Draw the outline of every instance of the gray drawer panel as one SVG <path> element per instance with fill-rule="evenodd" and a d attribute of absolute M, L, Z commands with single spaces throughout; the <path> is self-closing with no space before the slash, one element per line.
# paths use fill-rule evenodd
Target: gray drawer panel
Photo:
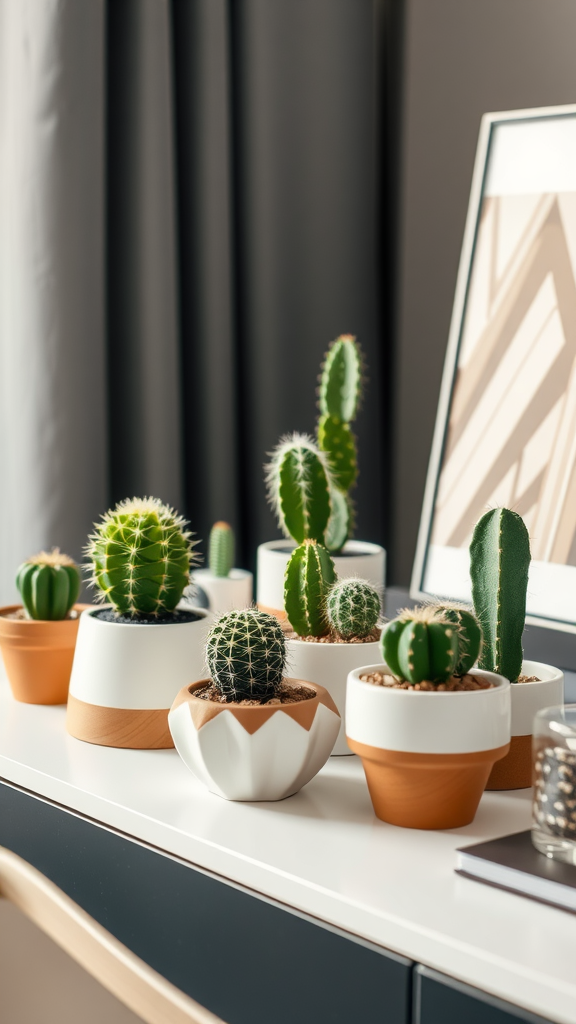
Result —
<path fill-rule="evenodd" d="M 519 1020 L 528 1024 L 551 1024 L 547 1020 L 419 964 L 414 971 L 413 1024 L 519 1024 Z"/>

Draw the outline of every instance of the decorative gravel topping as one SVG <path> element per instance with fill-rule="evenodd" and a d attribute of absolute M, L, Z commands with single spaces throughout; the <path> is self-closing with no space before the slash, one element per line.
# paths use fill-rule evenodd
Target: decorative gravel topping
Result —
<path fill-rule="evenodd" d="M 389 688 L 415 691 L 440 692 L 459 692 L 491 689 L 494 685 L 480 677 L 469 674 L 462 677 L 453 676 L 444 683 L 435 684 L 429 681 L 413 684 L 396 678 L 390 674 L 385 674 L 381 672 L 374 672 L 361 675 L 360 680 L 375 685 Z"/>

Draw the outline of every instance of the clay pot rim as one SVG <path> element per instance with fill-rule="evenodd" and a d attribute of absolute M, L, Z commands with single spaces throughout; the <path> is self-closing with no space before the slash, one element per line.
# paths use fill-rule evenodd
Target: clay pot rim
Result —
<path fill-rule="evenodd" d="M 99 604 L 97 605 L 84 605 L 85 610 L 80 617 L 88 616 L 100 627 L 107 627 L 115 629 L 123 628 L 132 630 L 136 627 L 142 629 L 151 628 L 155 630 L 160 630 L 163 628 L 168 628 L 172 629 L 178 627 L 182 628 L 200 625 L 201 621 L 206 618 L 212 616 L 213 613 L 208 609 L 192 605 L 181 610 L 190 612 L 200 617 L 190 622 L 171 622 L 149 623 L 134 622 L 130 623 L 111 622 L 98 618 L 97 613 L 105 610 L 112 609 L 112 604 Z"/>
<path fill-rule="evenodd" d="M 0 628 L 7 624 L 9 629 L 15 627 L 27 629 L 37 627 L 51 627 L 64 628 L 77 627 L 80 619 L 83 614 L 93 608 L 92 604 L 76 603 L 71 607 L 80 613 L 73 619 L 67 617 L 63 619 L 34 619 L 30 618 L 16 619 L 10 619 L 6 617 L 13 612 L 21 610 L 25 606 L 21 603 L 0 607 Z"/>
<path fill-rule="evenodd" d="M 204 705 L 213 705 L 224 709 L 241 709 L 244 713 L 261 712 L 268 709 L 271 713 L 282 710 L 285 706 L 281 704 L 273 705 L 266 704 L 243 705 L 239 702 L 233 701 L 222 704 L 217 702 L 207 701 L 195 696 L 193 691 L 203 686 L 212 684 L 212 678 L 208 678 L 196 681 L 183 689 L 188 693 L 186 698 L 181 690 L 183 698 L 192 702 Z M 319 691 L 325 690 L 320 685 L 291 677 L 284 676 L 282 682 L 304 686 L 314 692 L 310 697 L 286 707 L 293 707 L 299 704 L 307 704 L 313 701 L 319 701 L 320 697 Z"/>
<path fill-rule="evenodd" d="M 377 692 L 393 697 L 407 698 L 409 694 L 413 695 L 409 698 L 414 700 L 414 695 L 418 698 L 445 698 L 459 699 L 463 697 L 488 697 L 501 690 L 512 686 L 508 679 L 500 674 L 474 668 L 469 673 L 479 674 L 483 677 L 488 677 L 496 684 L 488 689 L 464 691 L 440 691 L 436 690 L 428 691 L 401 689 L 374 685 L 359 678 L 360 674 L 374 672 L 383 670 L 392 675 L 391 669 L 382 661 L 380 664 L 364 666 L 351 671 L 350 675 L 353 679 L 354 683 L 363 687 L 369 687 Z"/>

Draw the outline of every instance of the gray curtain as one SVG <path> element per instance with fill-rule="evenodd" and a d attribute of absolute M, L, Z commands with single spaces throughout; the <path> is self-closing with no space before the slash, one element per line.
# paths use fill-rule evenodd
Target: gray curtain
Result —
<path fill-rule="evenodd" d="M 386 354 L 379 315 L 383 224 L 380 192 L 382 122 L 382 4 L 374 0 L 35 0 L 0 0 L 0 482 L 0 601 L 12 599 L 14 571 L 20 560 L 42 547 L 59 545 L 78 559 L 91 524 L 112 502 L 131 494 L 154 494 L 177 506 L 204 540 L 215 518 L 229 519 L 238 530 L 240 562 L 251 568 L 256 544 L 278 534 L 265 500 L 261 463 L 282 432 L 314 429 L 317 370 L 327 343 L 340 332 L 357 333 L 367 357 L 370 384 L 358 427 L 361 457 L 357 536 L 382 541 Z"/>

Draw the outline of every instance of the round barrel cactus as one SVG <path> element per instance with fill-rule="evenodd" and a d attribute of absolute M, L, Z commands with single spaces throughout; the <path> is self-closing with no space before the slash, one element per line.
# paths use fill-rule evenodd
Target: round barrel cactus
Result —
<path fill-rule="evenodd" d="M 86 551 L 92 563 L 92 583 L 100 590 L 99 599 L 111 603 L 118 614 L 132 617 L 143 616 L 159 616 L 175 609 L 189 580 L 190 570 L 195 561 L 192 534 L 185 529 L 187 522 L 173 510 L 154 498 L 124 500 L 103 516 L 90 537 Z"/>
<path fill-rule="evenodd" d="M 218 577 L 228 577 L 234 561 L 234 532 L 228 523 L 221 521 L 214 523 L 209 538 L 209 552 L 208 559 L 211 572 Z"/>
<path fill-rule="evenodd" d="M 80 584 L 80 574 L 77 566 L 72 559 L 55 548 L 51 553 L 42 552 L 23 563 L 17 571 L 16 583 L 22 597 L 24 607 L 29 617 L 38 620 L 64 620 L 79 596 Z"/>
<path fill-rule="evenodd" d="M 251 608 L 222 615 L 212 627 L 208 635 L 206 649 L 206 658 L 212 682 L 228 702 L 252 699 L 265 702 L 275 696 L 283 679 L 286 661 L 286 647 L 284 633 L 276 617 Z"/>
<path fill-rule="evenodd" d="M 353 637 L 365 638 L 374 630 L 380 615 L 380 598 L 376 589 L 367 581 L 359 579 L 350 578 L 340 580 L 333 585 L 328 592 L 326 604 L 328 619 L 332 628 L 342 639 L 347 640 Z"/>
<path fill-rule="evenodd" d="M 406 611 L 386 626 L 382 635 L 381 646 L 384 660 L 396 678 L 415 684 L 425 681 L 433 683 L 445 683 L 454 673 L 459 660 L 458 629 L 456 625 L 440 615 L 437 609 L 426 607 Z"/>

